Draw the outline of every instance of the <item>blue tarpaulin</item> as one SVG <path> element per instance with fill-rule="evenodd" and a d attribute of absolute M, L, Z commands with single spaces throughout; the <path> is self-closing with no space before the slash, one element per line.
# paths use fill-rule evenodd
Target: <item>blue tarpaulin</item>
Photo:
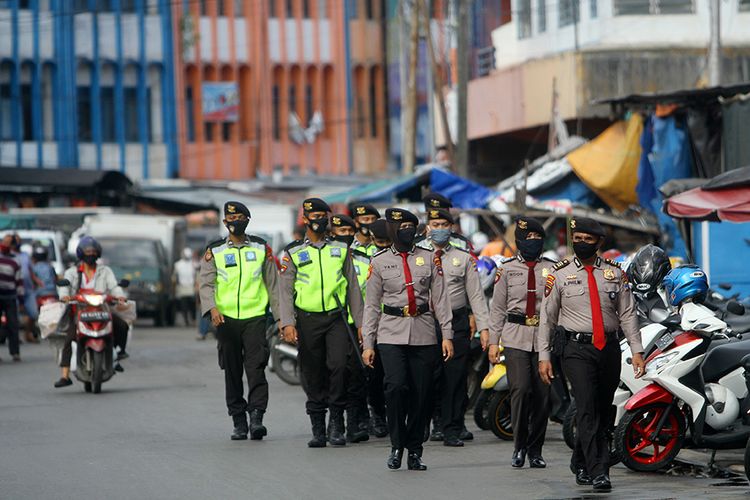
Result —
<path fill-rule="evenodd" d="M 590 189 L 571 171 L 568 175 L 553 184 L 542 189 L 532 191 L 528 192 L 531 196 L 541 201 L 558 200 L 568 200 L 573 204 L 579 204 L 595 208 L 605 207 L 606 206 L 597 196 L 594 192 Z"/>
<path fill-rule="evenodd" d="M 498 194 L 484 186 L 451 173 L 440 169 L 432 169 L 430 172 L 430 186 L 432 190 L 449 198 L 457 208 L 468 209 L 485 208 L 490 200 Z"/>

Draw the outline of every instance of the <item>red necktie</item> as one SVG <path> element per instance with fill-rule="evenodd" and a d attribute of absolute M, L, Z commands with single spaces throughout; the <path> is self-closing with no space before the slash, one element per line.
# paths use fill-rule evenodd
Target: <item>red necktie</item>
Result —
<path fill-rule="evenodd" d="M 594 274 L 594 270 L 593 266 L 584 266 L 588 274 L 588 284 L 592 315 L 593 337 L 593 344 L 598 350 L 602 350 L 606 344 L 601 306 L 597 283 Z"/>
<path fill-rule="evenodd" d="M 527 289 L 526 310 L 526 318 L 532 318 L 536 313 L 536 291 L 535 272 L 534 270 L 536 263 L 535 261 L 531 262 L 524 262 L 528 267 Z"/>
<path fill-rule="evenodd" d="M 439 249 L 435 251 L 435 256 L 437 259 L 438 263 L 442 265 L 442 260 L 441 258 L 444 252 L 442 249 Z"/>
<path fill-rule="evenodd" d="M 408 311 L 410 316 L 416 316 L 417 311 L 417 307 L 414 289 L 414 285 L 410 268 L 407 260 L 408 256 L 408 252 L 401 252 L 400 254 L 402 258 L 405 278 L 405 282 L 408 299 Z"/>

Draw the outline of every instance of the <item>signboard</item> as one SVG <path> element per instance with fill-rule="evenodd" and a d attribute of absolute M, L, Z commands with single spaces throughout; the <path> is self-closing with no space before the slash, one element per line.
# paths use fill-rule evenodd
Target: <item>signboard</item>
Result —
<path fill-rule="evenodd" d="M 237 82 L 204 82 L 202 85 L 202 100 L 203 120 L 209 122 L 237 122 L 239 113 L 239 96 Z"/>

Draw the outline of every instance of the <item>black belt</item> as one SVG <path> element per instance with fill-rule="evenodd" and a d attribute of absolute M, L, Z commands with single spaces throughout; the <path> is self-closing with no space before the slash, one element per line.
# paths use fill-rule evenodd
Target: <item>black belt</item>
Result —
<path fill-rule="evenodd" d="M 593 344 L 593 338 L 594 334 L 590 332 L 577 332 L 566 330 L 565 329 L 565 333 L 568 339 L 572 341 L 584 344 Z M 616 332 L 605 332 L 605 338 L 608 339 L 616 337 Z"/>
<path fill-rule="evenodd" d="M 535 327 L 539 325 L 539 316 L 535 315 L 531 317 L 527 317 L 525 314 L 509 313 L 507 315 L 507 321 L 511 323 L 527 326 Z"/>
<path fill-rule="evenodd" d="M 429 303 L 418 304 L 416 313 L 412 316 L 409 312 L 409 306 L 398 307 L 383 305 L 383 312 L 388 315 L 400 317 L 415 317 L 423 314 L 429 311 Z"/>

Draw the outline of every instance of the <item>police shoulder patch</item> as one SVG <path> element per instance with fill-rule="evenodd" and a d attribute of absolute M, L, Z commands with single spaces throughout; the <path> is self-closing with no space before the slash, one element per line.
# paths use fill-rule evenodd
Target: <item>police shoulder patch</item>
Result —
<path fill-rule="evenodd" d="M 266 246 L 268 242 L 264 239 L 260 237 L 253 235 L 249 235 L 248 238 L 250 241 Z"/>
<path fill-rule="evenodd" d="M 619 268 L 621 268 L 621 264 L 608 258 L 603 260 L 610 265 Z"/>
<path fill-rule="evenodd" d="M 388 251 L 388 248 L 384 248 L 376 252 L 372 257 L 373 259 L 378 256 L 383 254 Z"/>
<path fill-rule="evenodd" d="M 545 283 L 545 291 L 544 293 L 545 297 L 549 296 L 550 292 L 551 293 L 554 286 L 555 280 L 555 276 L 552 274 L 548 274 Z"/>
<path fill-rule="evenodd" d="M 562 259 L 562 260 L 558 262 L 553 266 L 553 270 L 557 271 L 565 267 L 571 263 L 568 259 Z"/>
<path fill-rule="evenodd" d="M 544 256 L 542 256 L 542 260 L 554 263 L 557 263 L 558 261 L 554 259 Z"/>
<path fill-rule="evenodd" d="M 371 276 L 373 268 L 373 266 L 371 262 L 368 268 L 367 279 L 368 280 L 369 280 Z"/>
<path fill-rule="evenodd" d="M 297 248 L 300 247 L 304 246 L 304 241 L 302 240 L 295 240 L 288 244 L 284 249 L 285 252 L 289 252 L 290 253 Z"/>
<path fill-rule="evenodd" d="M 495 284 L 501 279 L 504 269 L 500 267 L 499 266 L 496 270 L 494 281 Z"/>
<path fill-rule="evenodd" d="M 213 258 L 213 253 L 211 249 L 212 248 L 208 248 L 205 253 L 204 256 L 205 261 L 208 262 L 212 260 Z"/>

